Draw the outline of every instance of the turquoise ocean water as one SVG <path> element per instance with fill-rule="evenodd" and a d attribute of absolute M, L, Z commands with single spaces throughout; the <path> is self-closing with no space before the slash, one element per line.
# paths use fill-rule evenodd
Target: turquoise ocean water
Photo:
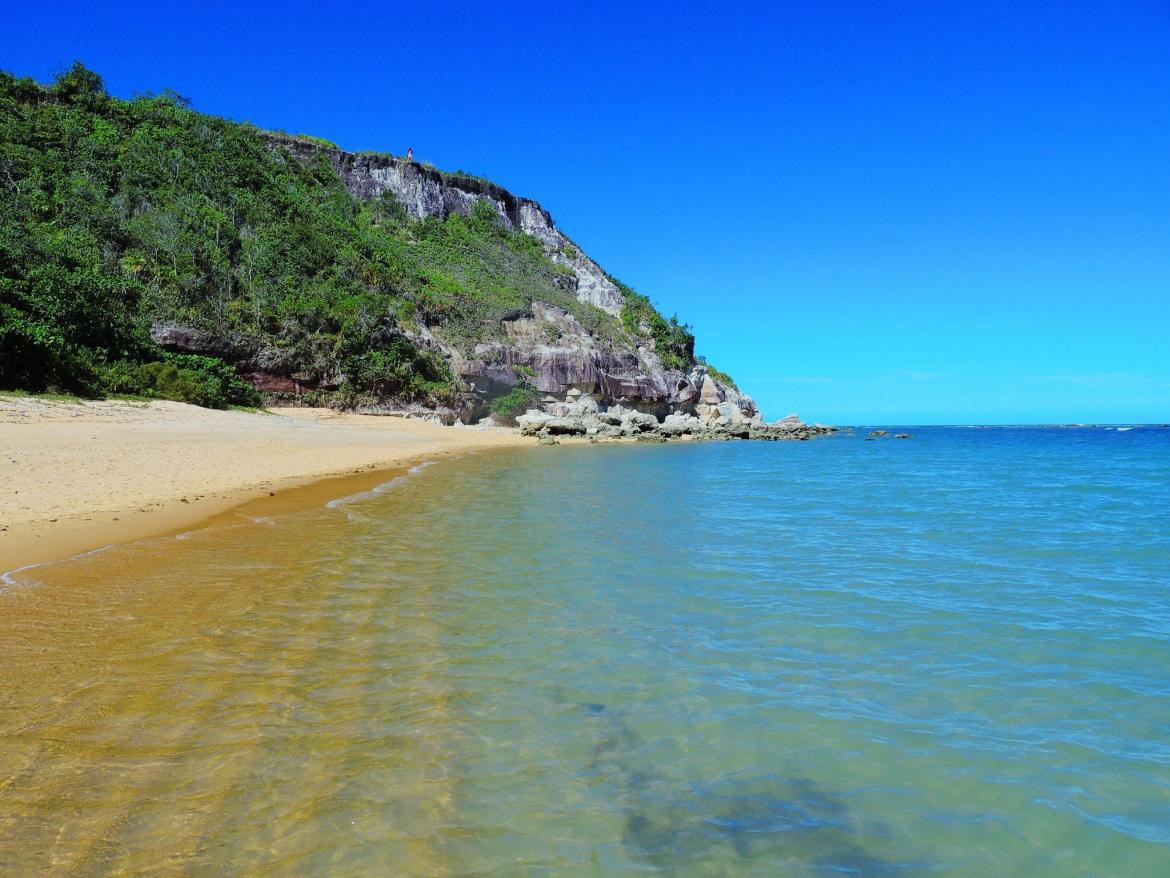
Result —
<path fill-rule="evenodd" d="M 123 809 L 105 824 L 103 858 L 80 861 L 129 870 L 164 865 L 206 873 L 271 869 L 289 874 L 1162 876 L 1170 873 L 1170 429 L 917 428 L 913 440 L 863 442 L 863 433 L 804 443 L 731 443 L 541 449 L 485 453 L 419 470 L 382 490 L 273 520 L 112 550 L 74 564 L 107 565 L 110 578 L 129 559 L 169 552 L 167 570 L 124 586 L 133 596 L 169 589 L 180 607 L 218 600 L 223 611 L 127 648 L 159 651 L 150 664 L 107 662 L 107 709 L 69 720 L 98 742 L 137 729 L 136 744 L 118 744 L 118 771 L 93 771 L 94 753 L 44 754 L 0 796 L 44 821 L 43 830 L 0 819 L 0 854 L 52 849 L 76 786 L 40 788 L 33 778 L 68 758 Z M 224 565 L 229 530 L 233 541 L 264 539 L 266 559 Z M 169 828 L 178 839 L 162 862 L 148 853 Z M 10 588 L 36 589 L 37 570 L 21 573 Z"/>

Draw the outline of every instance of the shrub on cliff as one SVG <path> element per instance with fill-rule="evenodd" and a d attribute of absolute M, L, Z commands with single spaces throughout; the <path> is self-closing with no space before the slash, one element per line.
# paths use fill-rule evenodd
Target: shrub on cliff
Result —
<path fill-rule="evenodd" d="M 100 377 L 102 387 L 107 393 L 171 400 L 212 408 L 226 408 L 233 405 L 254 407 L 262 404 L 262 397 L 252 386 L 241 380 L 235 370 L 216 358 L 194 355 L 164 354 L 162 360 L 138 364 L 120 361 L 105 368 Z"/>
<path fill-rule="evenodd" d="M 514 421 L 515 418 L 536 405 L 539 399 L 539 392 L 531 385 L 525 381 L 520 382 L 507 393 L 496 398 L 490 403 L 490 410 L 493 415 L 504 421 Z"/>
<path fill-rule="evenodd" d="M 665 367 L 680 370 L 688 370 L 695 361 L 694 349 L 695 339 L 689 324 L 680 323 L 676 315 L 667 320 L 655 309 L 648 297 L 640 294 L 624 283 L 611 277 L 612 281 L 623 294 L 622 324 L 629 333 L 636 336 L 648 336 L 654 340 L 654 350 Z"/>

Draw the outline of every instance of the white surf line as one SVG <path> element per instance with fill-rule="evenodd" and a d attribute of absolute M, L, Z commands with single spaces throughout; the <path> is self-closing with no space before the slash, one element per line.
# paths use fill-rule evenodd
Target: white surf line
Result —
<path fill-rule="evenodd" d="M 73 555 L 67 558 L 38 562 L 22 566 L 0 574 L 0 583 L 6 588 L 0 588 L 0 594 L 8 588 L 20 584 L 13 578 L 23 572 L 34 569 L 77 560 L 112 549 L 118 544 L 112 543 Z"/>
<path fill-rule="evenodd" d="M 326 508 L 338 509 L 356 502 L 372 499 L 387 491 L 436 462 L 431 460 L 427 460 L 409 468 L 406 474 L 398 476 L 369 490 L 333 499 L 324 504 Z"/>
<path fill-rule="evenodd" d="M 87 557 L 116 548 L 137 546 L 148 543 L 170 541 L 182 541 L 196 535 L 215 530 L 245 526 L 245 523 L 235 524 L 217 523 L 194 528 L 170 535 L 152 535 L 129 541 L 112 543 L 66 557 L 25 565 L 0 574 L 0 595 L 10 587 L 23 584 L 35 584 L 18 582 L 15 578 L 17 575 L 29 570 L 81 560 Z"/>
<path fill-rule="evenodd" d="M 266 516 L 255 518 L 244 515 L 238 515 L 243 521 L 239 524 L 210 524 L 167 536 L 151 536 L 126 542 L 108 544 L 61 559 L 57 559 L 29 564 L 0 573 L 0 595 L 9 588 L 20 584 L 15 577 L 28 570 L 75 561 L 120 546 L 133 546 L 148 542 L 168 540 L 182 541 L 206 531 L 228 527 L 246 526 L 245 522 L 249 524 L 275 524 L 274 518 Z M 439 461 L 425 460 L 409 468 L 406 474 L 394 478 L 367 491 L 330 500 L 324 505 L 329 508 L 340 508 L 355 502 L 375 497 Z M 478 450 L 468 450 L 466 454 L 474 454 Z M 457 459 L 465 455 L 459 454 L 450 459 Z"/>

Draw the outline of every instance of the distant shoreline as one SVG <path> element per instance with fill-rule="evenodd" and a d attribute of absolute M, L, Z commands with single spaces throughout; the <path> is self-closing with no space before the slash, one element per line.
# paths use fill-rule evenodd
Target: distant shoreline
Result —
<path fill-rule="evenodd" d="M 182 530 L 252 500 L 294 487 L 337 477 L 378 474 L 420 462 L 480 449 L 534 444 L 511 429 L 458 428 L 395 417 L 344 414 L 325 409 L 277 409 L 269 413 L 211 410 L 173 402 L 55 402 L 35 397 L 0 397 L 0 572 L 4 573 L 25 566 L 59 560 L 102 547 Z"/>

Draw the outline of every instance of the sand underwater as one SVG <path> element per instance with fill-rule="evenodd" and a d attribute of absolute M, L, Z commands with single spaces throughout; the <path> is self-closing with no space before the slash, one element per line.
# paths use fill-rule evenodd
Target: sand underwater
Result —
<path fill-rule="evenodd" d="M 489 450 L 377 477 L 316 484 L 234 509 L 177 536 L 152 538 L 9 575 L 0 587 L 0 737 L 0 873 L 183 874 L 619 875 L 1155 875 L 1170 859 L 1170 523 L 1170 430 L 928 429 L 909 442 L 864 442 L 859 434 L 803 443 L 741 443 Z"/>

